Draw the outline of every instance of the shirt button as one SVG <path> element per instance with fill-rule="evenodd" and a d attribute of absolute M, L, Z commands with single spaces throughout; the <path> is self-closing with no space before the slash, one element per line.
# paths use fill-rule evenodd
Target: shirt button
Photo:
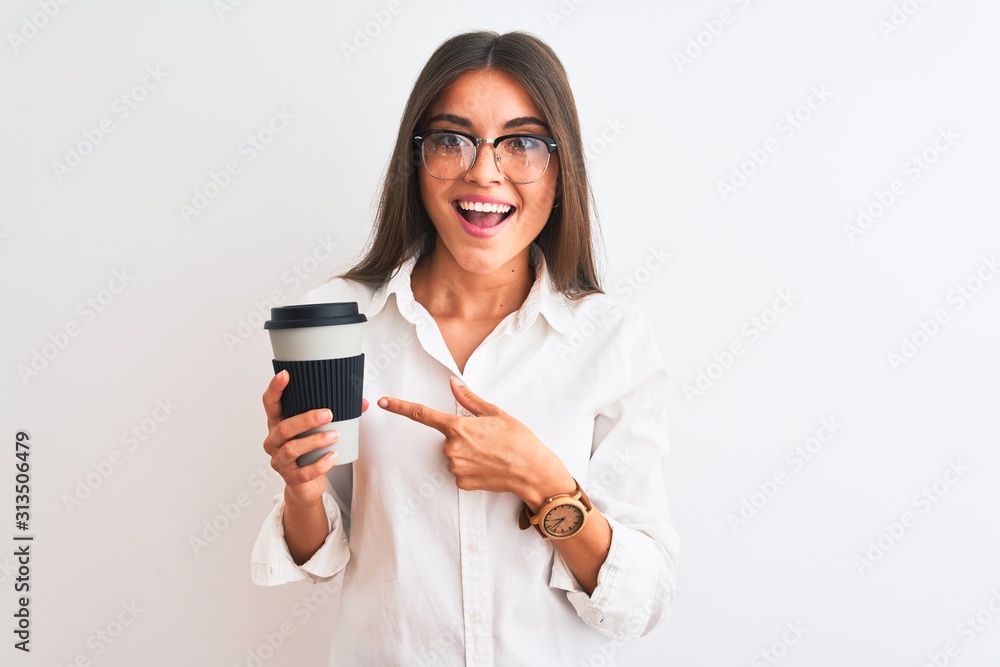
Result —
<path fill-rule="evenodd" d="M 469 548 L 470 552 L 475 553 L 479 552 L 479 547 L 477 542 L 474 541 L 470 543 Z"/>
<path fill-rule="evenodd" d="M 482 621 L 482 617 L 481 613 L 477 611 L 473 611 L 471 615 L 471 618 L 473 622 L 478 623 Z"/>

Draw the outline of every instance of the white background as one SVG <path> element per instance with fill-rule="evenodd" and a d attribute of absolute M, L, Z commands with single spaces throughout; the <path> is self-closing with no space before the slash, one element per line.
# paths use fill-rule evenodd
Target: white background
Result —
<path fill-rule="evenodd" d="M 531 30 L 555 47 L 570 74 L 582 119 L 601 220 L 607 292 L 638 304 L 652 319 L 673 378 L 671 452 L 666 469 L 674 520 L 683 539 L 678 594 L 671 616 L 652 634 L 618 650 L 620 665 L 924 665 L 935 652 L 940 665 L 991 666 L 1000 652 L 1000 593 L 997 431 L 1000 281 L 983 262 L 1000 254 L 996 207 L 1000 6 L 986 1 L 919 3 L 890 1 L 610 3 L 605 0 L 484 3 L 437 2 L 351 3 L 245 1 L 228 12 L 211 2 L 69 2 L 47 18 L 38 0 L 4 3 L 0 52 L 0 266 L 3 356 L 0 490 L 0 601 L 3 665 L 248 665 L 264 645 L 265 665 L 325 665 L 335 602 L 303 614 L 308 585 L 256 589 L 248 579 L 249 548 L 280 484 L 267 467 L 260 396 L 270 374 L 270 351 L 257 306 L 274 295 L 290 304 L 357 257 L 369 232 L 375 197 L 406 96 L 426 57 L 445 37 L 470 28 Z M 31 435 L 31 655 L 13 650 L 14 434 L 21 428 Z M 241 171 L 187 222 L 180 210 L 232 159 Z M 295 116 L 251 162 L 239 145 L 267 125 L 276 108 Z M 786 457 L 816 434 L 825 418 L 842 426 L 801 468 Z M 56 167 L 105 119 L 114 127 L 69 172 Z M 901 193 L 866 229 L 845 230 L 896 181 Z M 719 188 L 737 168 L 751 174 L 724 198 Z M 767 312 L 781 289 L 794 297 L 786 313 Z M 366 27 L 374 36 L 354 54 L 343 51 Z M 282 625 L 291 630 L 275 653 L 265 643 Z M 176 406 L 162 423 L 153 422 L 157 400 Z M 131 428 L 147 429 L 144 442 L 121 438 Z M 913 172 L 913 155 L 935 161 Z M 742 355 L 725 358 L 732 342 L 742 343 Z M 123 118 L 122 94 L 137 106 Z M 792 133 L 782 119 L 799 113 Z"/>

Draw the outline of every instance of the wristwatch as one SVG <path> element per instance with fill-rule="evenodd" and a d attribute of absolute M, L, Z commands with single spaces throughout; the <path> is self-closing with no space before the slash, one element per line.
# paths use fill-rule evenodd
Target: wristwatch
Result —
<path fill-rule="evenodd" d="M 532 516 L 526 502 L 519 516 L 519 526 L 523 531 L 533 525 L 544 539 L 563 539 L 573 536 L 581 530 L 593 508 L 590 500 L 574 478 L 576 489 L 573 494 L 558 494 L 546 499 L 540 507 L 538 512 Z"/>

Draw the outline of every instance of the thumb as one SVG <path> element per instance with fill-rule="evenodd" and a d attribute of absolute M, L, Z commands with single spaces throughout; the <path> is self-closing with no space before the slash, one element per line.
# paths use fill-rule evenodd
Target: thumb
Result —
<path fill-rule="evenodd" d="M 492 415 L 498 413 L 499 409 L 494 405 L 484 400 L 475 394 L 455 376 L 452 376 L 450 382 L 453 394 L 461 405 L 475 416 L 479 416 Z"/>

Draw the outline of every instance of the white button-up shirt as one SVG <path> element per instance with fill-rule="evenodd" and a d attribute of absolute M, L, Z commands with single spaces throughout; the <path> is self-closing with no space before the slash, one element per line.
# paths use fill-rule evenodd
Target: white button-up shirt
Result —
<path fill-rule="evenodd" d="M 282 497 L 279 493 L 254 546 L 251 565 L 252 580 L 259 585 L 327 581 L 344 572 L 340 612 L 333 626 L 330 665 L 614 665 L 615 646 L 645 634 L 665 617 L 674 595 L 679 538 L 669 518 L 661 464 L 667 449 L 665 410 L 668 378 L 649 323 L 635 308 L 599 294 L 571 301 L 552 287 L 540 250 L 531 248 L 537 277 L 521 309 L 507 316 L 473 353 L 460 373 L 431 314 L 413 297 L 410 281 L 413 257 L 378 289 L 338 278 L 308 293 L 307 303 L 357 301 L 368 319 L 364 332 L 365 393 L 373 405 L 361 418 L 359 458 L 353 464 L 334 467 L 324 498 L 331 531 L 323 546 L 301 567 L 291 559 L 282 531 Z M 458 376 L 473 392 L 520 420 L 559 457 L 612 526 L 611 546 L 591 596 L 584 591 L 556 549 L 533 528 L 522 531 L 517 525 L 522 501 L 511 493 L 458 490 L 442 451 L 444 436 L 434 429 L 378 408 L 373 401 L 384 394 L 468 417 L 449 390 L 450 375 Z"/>

